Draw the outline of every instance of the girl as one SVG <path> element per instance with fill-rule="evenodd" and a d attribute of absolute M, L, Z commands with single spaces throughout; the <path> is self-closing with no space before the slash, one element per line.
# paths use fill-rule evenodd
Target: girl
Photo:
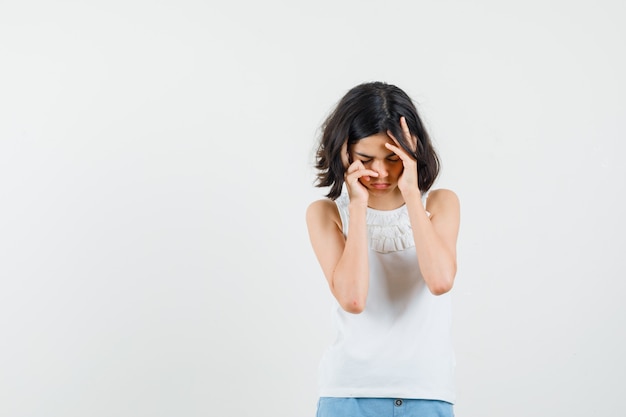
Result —
<path fill-rule="evenodd" d="M 396 86 L 381 82 L 371 82 L 355 86 L 344 96 L 324 123 L 316 157 L 317 187 L 331 187 L 325 198 L 311 203 L 307 209 L 306 218 L 311 244 L 336 302 L 333 314 L 338 337 L 325 353 L 320 363 L 318 417 L 403 416 L 452 416 L 454 396 L 454 357 L 450 333 L 451 310 L 449 292 L 453 285 L 456 272 L 456 244 L 460 219 L 459 201 L 455 193 L 446 189 L 429 191 L 439 173 L 439 160 L 414 104 L 407 94 Z"/>

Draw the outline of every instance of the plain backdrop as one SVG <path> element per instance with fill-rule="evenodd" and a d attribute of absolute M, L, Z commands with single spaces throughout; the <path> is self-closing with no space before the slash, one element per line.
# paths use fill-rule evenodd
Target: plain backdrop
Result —
<path fill-rule="evenodd" d="M 453 295 L 459 417 L 506 416 L 510 417 L 616 415 L 622 412 L 626 370 L 624 251 L 626 247 L 625 199 L 626 81 L 626 3 L 620 0 L 572 1 L 279 1 L 122 0 L 113 1 L 0 1 L 0 413 L 1 417 L 222 416 L 313 417 L 316 409 L 318 360 L 333 337 L 330 319 L 331 296 L 309 243 L 304 217 L 307 205 L 327 192 L 314 186 L 313 155 L 320 124 L 337 101 L 352 85 L 377 79 L 398 85 L 414 98 L 442 159 L 442 173 L 435 187 L 456 190 L 462 204 L 462 222 L 458 245 L 458 273 Z"/>

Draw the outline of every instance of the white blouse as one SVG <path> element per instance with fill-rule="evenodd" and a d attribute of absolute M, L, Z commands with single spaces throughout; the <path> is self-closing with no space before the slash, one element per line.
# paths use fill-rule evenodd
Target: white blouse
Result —
<path fill-rule="evenodd" d="M 319 394 L 323 397 L 371 397 L 433 399 L 454 403 L 454 372 L 455 362 L 450 332 L 451 318 L 451 303 L 450 292 L 436 297 L 427 288 L 420 271 L 406 205 L 397 209 L 385 211 L 368 208 L 366 218 L 368 235 L 370 278 L 369 289 L 364 311 L 360 314 L 351 314 L 343 310 L 335 300 L 332 313 L 336 336 L 335 340 L 323 355 L 319 368 Z M 349 213 L 348 208 L 349 198 L 344 187 L 344 192 L 336 201 L 343 227 L 344 236 L 348 234 Z"/>

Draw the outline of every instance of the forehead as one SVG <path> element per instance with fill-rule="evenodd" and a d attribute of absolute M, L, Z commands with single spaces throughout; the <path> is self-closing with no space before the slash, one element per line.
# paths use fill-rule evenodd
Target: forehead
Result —
<path fill-rule="evenodd" d="M 366 153 L 369 152 L 382 151 L 388 154 L 389 150 L 385 146 L 386 143 L 394 144 L 393 140 L 385 133 L 379 133 L 374 135 L 366 137 L 357 141 L 353 146 L 353 150 L 356 152 L 362 152 Z"/>

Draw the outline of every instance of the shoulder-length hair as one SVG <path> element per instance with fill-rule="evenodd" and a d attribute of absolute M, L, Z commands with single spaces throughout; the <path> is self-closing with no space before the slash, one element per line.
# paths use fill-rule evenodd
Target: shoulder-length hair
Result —
<path fill-rule="evenodd" d="M 340 196 L 344 180 L 345 168 L 342 161 L 341 150 L 347 140 L 348 147 L 361 139 L 380 133 L 391 132 L 404 150 L 417 160 L 418 185 L 422 194 L 428 191 L 439 174 L 439 159 L 415 106 L 409 96 L 401 89 L 393 85 L 382 82 L 369 82 L 355 86 L 346 93 L 322 125 L 322 132 L 316 155 L 315 167 L 318 171 L 315 187 L 331 187 L 326 197 L 334 200 Z M 416 138 L 417 146 L 414 150 L 404 137 L 400 123 L 401 116 L 405 117 L 411 135 Z"/>

